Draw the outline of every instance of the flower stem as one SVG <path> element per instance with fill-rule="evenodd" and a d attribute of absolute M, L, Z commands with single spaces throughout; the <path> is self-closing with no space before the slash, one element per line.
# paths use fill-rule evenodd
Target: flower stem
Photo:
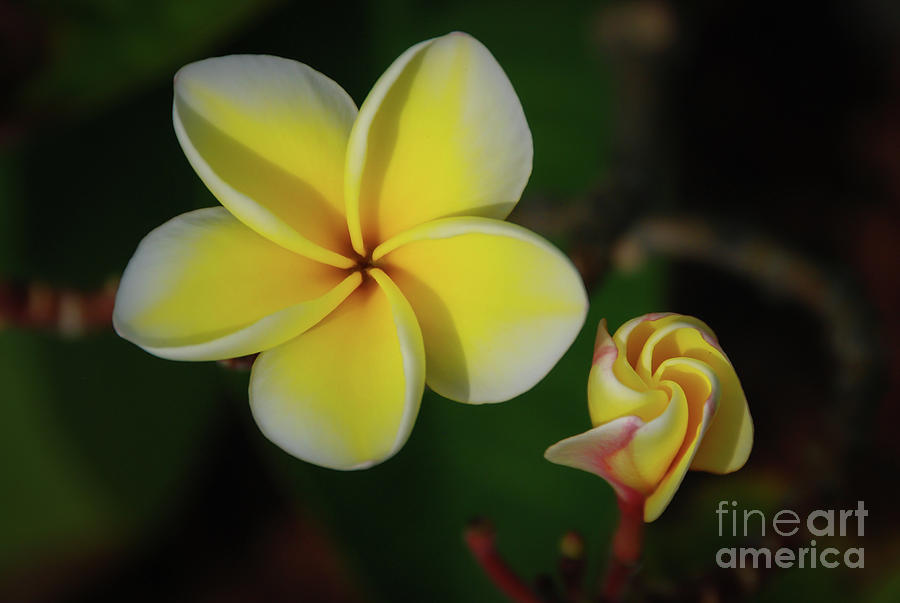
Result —
<path fill-rule="evenodd" d="M 502 592 L 512 601 L 516 603 L 542 603 L 541 599 L 534 592 L 510 567 L 500 555 L 495 546 L 495 534 L 492 526 L 485 520 L 476 520 L 469 525 L 465 532 L 465 541 L 475 559 L 498 589 Z"/>
<path fill-rule="evenodd" d="M 620 513 L 619 523 L 613 538 L 612 556 L 602 589 L 602 602 L 613 603 L 621 601 L 624 595 L 626 586 L 636 567 L 642 551 L 644 523 L 643 518 L 643 502 L 636 503 L 618 498 Z"/>

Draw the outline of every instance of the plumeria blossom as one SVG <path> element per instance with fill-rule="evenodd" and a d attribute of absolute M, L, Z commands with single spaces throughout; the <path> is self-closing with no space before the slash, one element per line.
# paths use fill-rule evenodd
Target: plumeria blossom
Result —
<path fill-rule="evenodd" d="M 118 333 L 154 355 L 175 360 L 215 360 L 258 353 L 248 387 L 252 413 L 263 434 L 289 453 L 315 464 L 338 469 L 364 468 L 392 456 L 407 439 L 418 412 L 425 384 L 449 399 L 471 403 L 502 402 L 531 388 L 552 368 L 579 332 L 586 312 L 586 294 L 577 272 L 563 254 L 533 232 L 503 221 L 519 199 L 532 169 L 532 139 L 520 103 L 506 75 L 486 48 L 468 35 L 456 33 L 419 43 L 402 54 L 379 79 L 359 110 L 336 82 L 300 62 L 269 56 L 226 56 L 189 64 L 176 74 L 173 114 L 176 135 L 191 165 L 222 205 L 181 215 L 152 231 L 140 244 L 122 278 L 113 321 Z"/>
<path fill-rule="evenodd" d="M 678 314 L 649 314 L 626 322 L 610 337 L 604 320 L 599 325 L 588 389 L 589 410 L 594 429 L 561 441 L 549 448 L 545 455 L 548 460 L 594 473 L 608 481 L 616 491 L 621 503 L 642 508 L 644 521 L 651 522 L 659 516 L 670 502 L 688 469 L 724 474 L 740 469 L 749 457 L 753 439 L 753 427 L 745 396 L 735 371 L 710 328 L 698 319 Z"/>

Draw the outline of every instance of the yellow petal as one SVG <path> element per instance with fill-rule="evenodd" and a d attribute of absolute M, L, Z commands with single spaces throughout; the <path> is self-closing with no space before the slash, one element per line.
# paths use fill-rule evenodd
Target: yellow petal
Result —
<path fill-rule="evenodd" d="M 682 443 L 667 471 L 651 494 L 647 497 L 644 508 L 644 518 L 647 523 L 653 521 L 661 515 L 670 502 L 689 468 L 698 448 L 716 415 L 720 396 L 719 382 L 714 371 L 704 362 L 689 358 L 675 358 L 662 362 L 656 377 L 662 386 L 670 391 L 674 401 L 677 397 L 686 400 L 689 415 Z"/>
<path fill-rule="evenodd" d="M 694 317 L 671 313 L 649 313 L 630 320 L 623 324 L 616 332 L 613 337 L 617 345 L 624 349 L 628 365 L 637 369 L 639 364 L 639 357 L 649 337 L 654 333 L 676 321 L 685 326 L 692 326 L 711 333 L 706 325 Z M 638 371 L 640 379 L 646 379 L 651 375 L 650 370 Z"/>
<path fill-rule="evenodd" d="M 391 457 L 405 443 L 417 414 L 424 386 L 424 354 L 421 333 L 409 304 L 392 281 L 380 270 L 372 269 L 370 278 L 333 313 L 314 328 L 286 344 L 261 354 L 254 364 L 250 384 L 250 398 L 253 415 L 263 433 L 273 442 L 296 457 L 325 467 L 344 470 L 365 468 Z"/>
<path fill-rule="evenodd" d="M 177 136 L 189 161 L 203 181 L 224 206 L 254 230 L 293 251 L 339 267 L 350 267 L 353 263 L 344 256 L 350 253 L 343 198 L 343 173 L 347 140 L 357 112 L 353 101 L 334 81 L 303 64 L 282 58 L 260 55 L 236 55 L 198 61 L 184 67 L 176 74 L 173 116 Z"/>
<path fill-rule="evenodd" d="M 622 416 L 635 415 L 646 421 L 650 421 L 662 413 L 668 401 L 667 395 L 659 389 L 651 389 L 647 383 L 638 376 L 627 360 L 624 343 L 616 341 L 608 334 L 605 318 L 599 324 L 593 362 L 588 381 L 588 402 L 592 423 L 596 426 Z"/>
<path fill-rule="evenodd" d="M 652 374 L 664 359 L 678 357 L 694 358 L 707 364 L 717 376 L 720 386 L 719 408 L 690 468 L 718 473 L 729 473 L 742 467 L 748 459 L 753 441 L 753 429 L 747 401 L 733 366 L 719 346 L 712 331 L 700 321 L 692 317 L 673 315 L 648 324 L 653 324 L 653 332 L 647 337 L 639 357 L 637 369 L 642 376 Z"/>
<path fill-rule="evenodd" d="M 646 423 L 637 431 L 628 447 L 629 459 L 636 472 L 647 484 L 656 485 L 662 479 L 682 445 L 689 425 L 689 402 L 683 390 L 679 387 L 667 387 L 669 398 L 668 404 L 660 415 Z"/>
<path fill-rule="evenodd" d="M 736 374 L 723 355 L 718 358 L 713 358 L 707 361 L 716 366 L 722 385 L 722 392 L 719 404 L 719 409 L 704 438 L 691 465 L 691 469 L 723 474 L 738 470 L 747 462 L 753 445 L 753 424 L 746 398 Z"/>
<path fill-rule="evenodd" d="M 524 228 L 500 221 L 483 218 L 449 218 L 420 225 L 377 247 L 372 258 L 389 273 L 411 303 L 422 329 L 427 357 L 427 384 L 438 393 L 453 400 L 478 403 L 504 401 L 529 389 L 545 376 L 569 347 L 582 326 L 587 308 L 587 298 L 580 276 L 566 256 L 542 238 Z"/>
<path fill-rule="evenodd" d="M 176 217 L 147 235 L 128 264 L 118 290 L 113 321 L 119 335 L 156 355 L 177 360 L 213 360 L 251 354 L 283 343 L 315 324 L 341 302 L 362 281 L 358 274 L 347 277 L 344 271 L 313 261 L 282 248 L 242 224 L 223 207 L 198 210 Z"/>
<path fill-rule="evenodd" d="M 350 138 L 347 157 L 346 188 L 348 223 L 355 250 L 361 253 L 407 228 L 436 218 L 465 215 L 505 219 L 519 199 L 530 174 L 533 153 L 531 135 L 515 91 L 498 63 L 482 44 L 466 34 L 454 33 L 415 45 L 397 59 L 375 85 L 362 106 Z"/>

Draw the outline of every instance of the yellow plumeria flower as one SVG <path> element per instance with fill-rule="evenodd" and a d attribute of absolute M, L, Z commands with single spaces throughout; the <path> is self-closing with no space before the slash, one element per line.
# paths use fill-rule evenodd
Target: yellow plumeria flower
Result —
<path fill-rule="evenodd" d="M 173 116 L 178 139 L 191 165 L 223 206 L 182 214 L 153 231 L 142 241 L 126 269 L 116 301 L 114 323 L 118 334 L 157 356 L 179 360 L 214 360 L 262 352 L 254 363 L 249 390 L 252 413 L 263 433 L 286 451 L 309 462 L 337 469 L 365 468 L 392 456 L 405 443 L 418 412 L 425 383 L 445 397 L 468 403 L 502 402 L 531 388 L 552 368 L 579 332 L 586 312 L 586 294 L 577 272 L 561 252 L 530 231 L 502 221 L 518 201 L 531 172 L 532 140 L 522 109 L 508 78 L 486 48 L 468 35 L 457 33 L 419 43 L 402 54 L 378 81 L 358 112 L 351 98 L 333 81 L 302 63 L 270 56 L 228 56 L 191 63 L 176 74 Z"/>
<path fill-rule="evenodd" d="M 753 427 L 745 396 L 733 367 L 708 326 L 696 318 L 675 314 L 650 314 L 633 319 L 621 326 L 612 337 L 608 334 L 605 321 L 600 322 L 588 387 L 589 410 L 594 429 L 553 444 L 544 454 L 548 460 L 594 473 L 608 480 L 623 503 L 642 506 L 644 521 L 651 522 L 661 514 L 669 503 L 689 468 L 723 474 L 735 471 L 743 466 L 749 456 L 753 440 Z"/>

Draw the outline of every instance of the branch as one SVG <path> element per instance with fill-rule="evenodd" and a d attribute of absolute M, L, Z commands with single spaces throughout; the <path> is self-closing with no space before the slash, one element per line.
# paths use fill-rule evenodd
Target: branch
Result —
<path fill-rule="evenodd" d="M 0 282 L 0 330 L 10 327 L 51 331 L 66 337 L 74 337 L 89 332 L 110 329 L 117 285 L 117 281 L 111 281 L 100 289 L 92 292 L 82 292 L 67 288 L 54 288 L 44 283 L 34 282 L 25 284 Z"/>
<path fill-rule="evenodd" d="M 500 555 L 495 546 L 495 533 L 492 525 L 485 520 L 474 520 L 467 528 L 464 535 L 465 542 L 475 559 L 498 589 L 502 592 L 512 601 L 516 603 L 543 603 L 539 597 L 522 580 L 510 567 Z"/>
<path fill-rule="evenodd" d="M 583 586 L 586 568 L 585 551 L 585 544 L 581 535 L 573 531 L 566 532 L 560 542 L 560 556 L 558 564 L 559 573 L 562 580 L 564 591 L 568 601 L 577 602 L 584 600 Z"/>

